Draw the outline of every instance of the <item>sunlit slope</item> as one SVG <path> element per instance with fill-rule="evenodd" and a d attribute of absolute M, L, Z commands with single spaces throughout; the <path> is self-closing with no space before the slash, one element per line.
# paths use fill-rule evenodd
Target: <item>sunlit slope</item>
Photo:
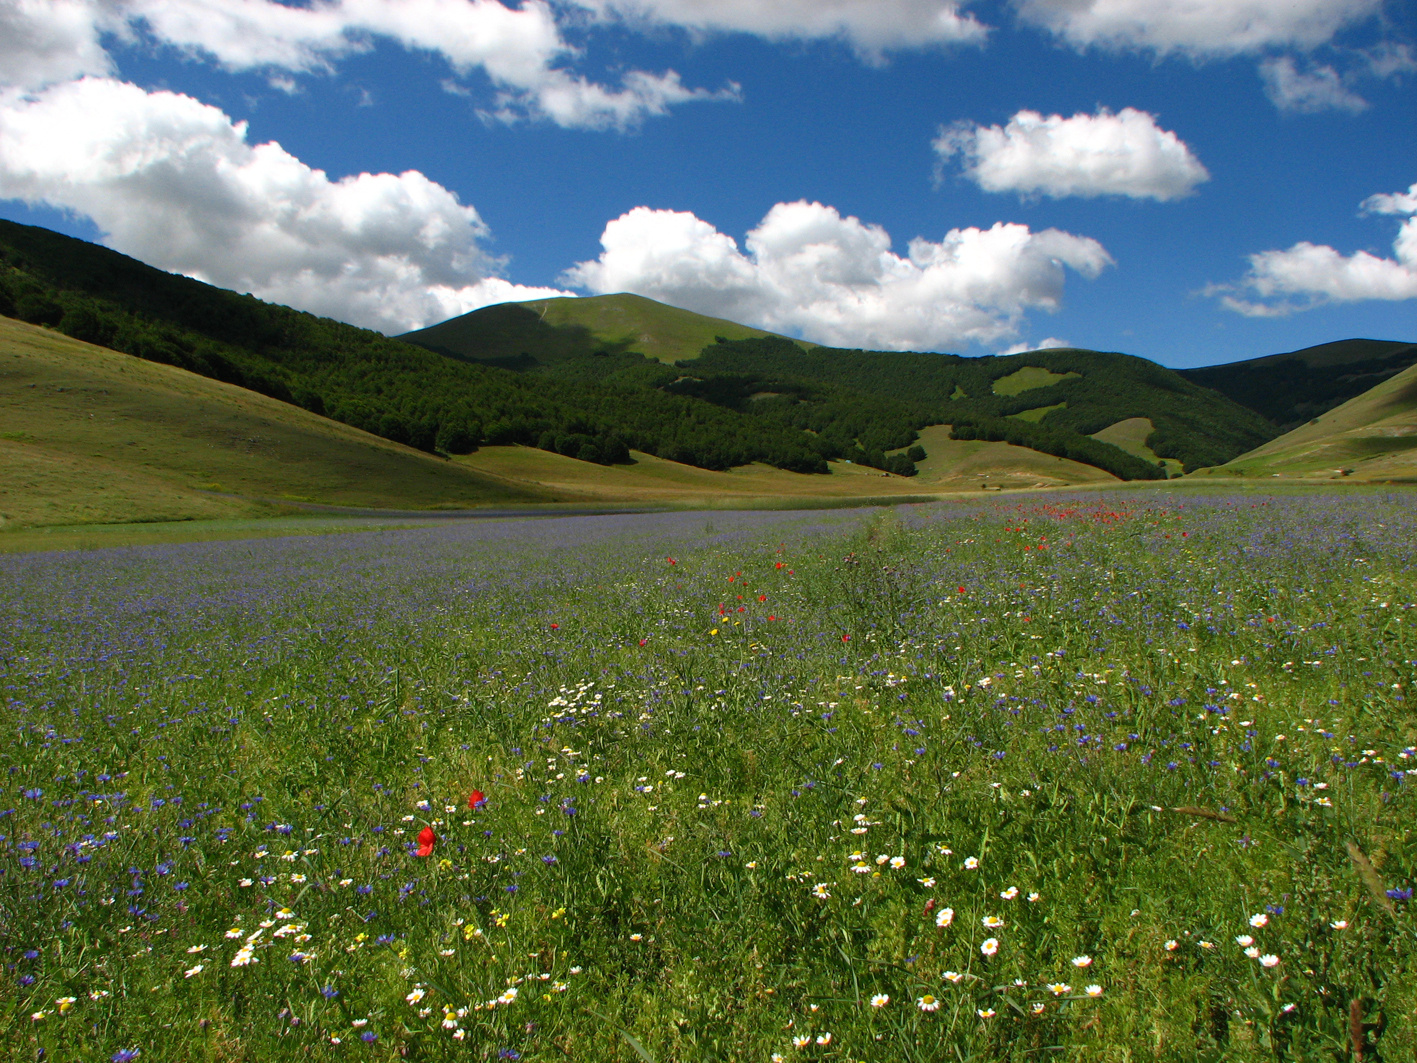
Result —
<path fill-rule="evenodd" d="M 0 511 L 7 526 L 146 521 L 239 516 L 263 511 L 258 503 L 217 497 L 214 492 L 254 499 L 294 499 L 341 505 L 418 508 L 548 500 L 544 493 L 501 483 L 451 462 L 389 442 L 262 395 L 169 366 L 148 362 L 8 318 L 0 318 Z"/>
<path fill-rule="evenodd" d="M 1417 365 L 1412 365 L 1369 391 L 1216 470 L 1247 475 L 1271 475 L 1346 478 L 1358 480 L 1405 480 L 1417 478 Z"/>
<path fill-rule="evenodd" d="M 694 358 L 718 337 L 734 340 L 766 336 L 773 334 L 723 319 L 697 314 L 630 293 L 579 298 L 557 298 L 489 306 L 398 338 L 447 354 L 521 368 L 602 352 L 615 353 L 635 352 L 663 362 Z"/>
<path fill-rule="evenodd" d="M 844 462 L 833 462 L 828 475 L 801 475 L 757 464 L 722 472 L 701 469 L 635 452 L 635 465 L 598 466 L 528 447 L 488 447 L 456 460 L 470 468 L 526 487 L 584 501 L 705 505 L 782 503 L 786 504 L 948 494 L 985 489 L 1018 489 L 1118 482 L 1114 476 L 1096 468 L 1003 443 L 950 440 L 948 426 L 934 426 L 919 433 L 928 457 L 917 464 L 919 475 L 907 478 Z"/>
<path fill-rule="evenodd" d="M 1154 430 L 1154 425 L 1149 418 L 1134 417 L 1119 421 L 1098 432 L 1092 434 L 1092 438 L 1109 443 L 1146 460 L 1155 462 L 1160 460 L 1166 467 L 1169 475 L 1174 476 L 1178 475 L 1183 471 L 1179 462 L 1173 459 L 1160 459 L 1145 442 Z"/>

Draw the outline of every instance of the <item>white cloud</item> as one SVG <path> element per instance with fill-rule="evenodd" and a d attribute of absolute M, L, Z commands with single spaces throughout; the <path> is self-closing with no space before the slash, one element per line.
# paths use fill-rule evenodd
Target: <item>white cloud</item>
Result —
<path fill-rule="evenodd" d="M 1359 113 L 1369 106 L 1366 100 L 1346 87 L 1335 69 L 1328 65 L 1317 65 L 1301 72 L 1291 57 L 1283 56 L 1265 60 L 1259 67 L 1267 97 L 1279 110 L 1296 113 L 1315 113 L 1330 110 L 1336 110 Z"/>
<path fill-rule="evenodd" d="M 954 0 L 734 0 L 574 0 L 581 5 L 603 14 L 615 14 L 632 22 L 639 20 L 677 26 L 700 32 L 741 32 L 773 39 L 842 39 L 867 58 L 878 59 L 883 51 L 955 44 L 982 44 L 989 29 L 959 9 L 964 5 Z"/>
<path fill-rule="evenodd" d="M 905 258 L 893 253 L 887 232 L 818 203 L 778 203 L 745 239 L 746 254 L 733 239 L 692 214 L 639 207 L 608 223 L 601 238 L 603 254 L 566 272 L 564 282 L 599 293 L 629 291 L 703 313 L 723 317 L 833 345 L 930 350 L 973 343 L 993 344 L 1013 336 L 1028 309 L 1054 310 L 1061 304 L 1065 265 L 1091 279 L 1113 261 L 1098 241 L 1051 229 L 1035 233 L 1019 223 L 950 230 L 942 241 L 912 240 Z"/>
<path fill-rule="evenodd" d="M 100 9 L 92 0 L 0 0 L 0 83 L 33 88 L 90 74 L 107 74 L 111 68 L 110 58 L 100 43 Z"/>
<path fill-rule="evenodd" d="M 1015 344 L 1000 352 L 1001 355 L 1011 355 L 1051 349 L 1069 349 L 1074 346 L 1067 341 L 1053 337 L 1049 337 L 1036 344 L 1025 342 Z"/>
<path fill-rule="evenodd" d="M 1409 73 L 1417 72 L 1417 59 L 1409 45 L 1392 42 L 1382 42 L 1374 48 L 1358 53 L 1372 76 L 1382 79 L 1396 78 Z"/>
<path fill-rule="evenodd" d="M 1213 286 L 1207 294 L 1220 294 L 1224 306 L 1250 317 L 1275 317 L 1329 303 L 1374 300 L 1398 301 L 1417 298 L 1417 198 L 1417 183 L 1404 192 L 1376 195 L 1363 202 L 1365 211 L 1393 215 L 1407 215 L 1394 242 L 1395 258 L 1389 259 L 1361 251 L 1345 256 L 1333 248 L 1304 241 L 1284 250 L 1265 251 L 1249 256 L 1250 270 L 1238 286 Z M 1236 291 L 1249 291 L 1261 301 L 1236 295 Z"/>
<path fill-rule="evenodd" d="M 1410 215 L 1417 214 L 1417 184 L 1413 184 L 1407 191 L 1388 194 L 1376 194 L 1367 198 L 1361 205 L 1360 209 L 1365 212 L 1389 215 Z"/>
<path fill-rule="evenodd" d="M 964 123 L 942 129 L 933 146 L 942 161 L 961 155 L 965 175 L 986 191 L 1055 197 L 1116 195 L 1165 201 L 1191 195 L 1196 185 L 1209 179 L 1208 171 L 1174 133 L 1159 128 L 1150 114 L 1127 107 L 1115 115 L 1104 109 L 1095 114 L 1077 114 L 1069 118 L 1024 110 L 1016 113 L 1004 127 Z"/>
<path fill-rule="evenodd" d="M 546 118 L 566 127 L 628 128 L 690 100 L 737 98 L 736 86 L 716 93 L 685 87 L 677 73 L 627 72 L 618 88 L 598 84 L 565 69 L 577 52 L 563 37 L 552 9 L 544 0 L 526 0 L 514 9 L 494 0 L 317 0 L 301 7 L 269 0 L 39 0 L 0 0 L 0 83 L 35 88 L 83 75 L 109 73 L 112 61 L 100 44 L 100 30 L 128 37 L 141 33 L 158 43 L 196 57 L 208 58 L 230 71 L 265 70 L 274 85 L 288 92 L 295 84 L 286 75 L 329 71 L 340 58 L 370 49 L 372 38 L 392 39 L 406 48 L 439 54 L 460 77 L 481 69 L 497 89 L 496 104 L 485 113 L 497 119 Z"/>
<path fill-rule="evenodd" d="M 260 297 L 386 331 L 404 331 L 489 303 L 567 292 L 516 287 L 492 276 L 499 264 L 480 247 L 487 230 L 475 209 L 418 172 L 360 174 L 336 180 L 294 158 L 276 143 L 248 144 L 245 127 L 216 108 L 172 92 L 151 92 L 110 79 L 88 78 L 27 95 L 14 90 L 0 94 L 0 197 L 45 204 L 91 217 L 111 247 L 149 263 Z"/>
<path fill-rule="evenodd" d="M 1198 58 L 1248 54 L 1279 47 L 1311 49 L 1327 43 L 1343 28 L 1379 13 L 1383 0 L 1150 0 L 1014 0 L 1022 19 L 1048 30 L 1074 46 L 1146 51 L 1161 55 L 1177 53 Z"/>

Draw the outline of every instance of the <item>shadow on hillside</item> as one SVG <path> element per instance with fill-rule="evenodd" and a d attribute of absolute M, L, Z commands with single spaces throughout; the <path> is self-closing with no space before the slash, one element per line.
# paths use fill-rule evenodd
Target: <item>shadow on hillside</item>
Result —
<path fill-rule="evenodd" d="M 424 329 L 402 335 L 398 338 L 455 359 L 520 371 L 586 356 L 611 356 L 629 353 L 634 343 L 630 339 L 608 342 L 599 339 L 586 327 L 579 325 L 556 326 L 545 322 L 537 311 L 519 304 L 502 304 L 484 308 L 467 315 Z"/>

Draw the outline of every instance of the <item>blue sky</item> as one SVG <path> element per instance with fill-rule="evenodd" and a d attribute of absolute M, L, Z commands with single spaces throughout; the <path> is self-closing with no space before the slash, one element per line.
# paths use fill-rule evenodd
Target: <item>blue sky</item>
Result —
<path fill-rule="evenodd" d="M 155 265 L 393 333 L 482 305 L 554 292 L 634 291 L 678 305 L 838 345 L 989 353 L 1057 342 L 1136 353 L 1173 366 L 1213 364 L 1353 336 L 1417 340 L 1417 21 L 1411 4 L 1378 0 L 1197 0 L 1182 12 L 1145 0 L 1026 0 L 956 4 L 933 0 L 642 0 L 633 9 L 614 0 L 555 5 L 474 0 L 346 0 L 288 5 L 259 0 L 0 0 L 0 215 L 99 240 Z"/>

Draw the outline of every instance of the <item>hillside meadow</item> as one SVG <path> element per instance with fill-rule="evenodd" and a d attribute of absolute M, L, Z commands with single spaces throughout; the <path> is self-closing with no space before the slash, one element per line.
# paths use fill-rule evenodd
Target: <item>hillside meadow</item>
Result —
<path fill-rule="evenodd" d="M 258 393 L 174 367 L 140 359 L 12 319 L 0 318 L 0 528 L 270 516 L 281 501 L 415 508 L 545 502 L 548 496 L 483 477 L 446 459 L 394 443 Z"/>
<path fill-rule="evenodd" d="M 459 522 L 410 529 L 0 556 L 0 681 L 13 737 L 0 754 L 0 1051 L 11 1059 L 166 1060 L 1272 1060 L 1411 1059 L 1417 1039 L 1413 904 L 1417 727 L 1408 698 L 1417 652 L 1417 526 L 1410 492 L 1272 493 L 1155 490 L 977 498 L 865 511 L 679 513 Z"/>

